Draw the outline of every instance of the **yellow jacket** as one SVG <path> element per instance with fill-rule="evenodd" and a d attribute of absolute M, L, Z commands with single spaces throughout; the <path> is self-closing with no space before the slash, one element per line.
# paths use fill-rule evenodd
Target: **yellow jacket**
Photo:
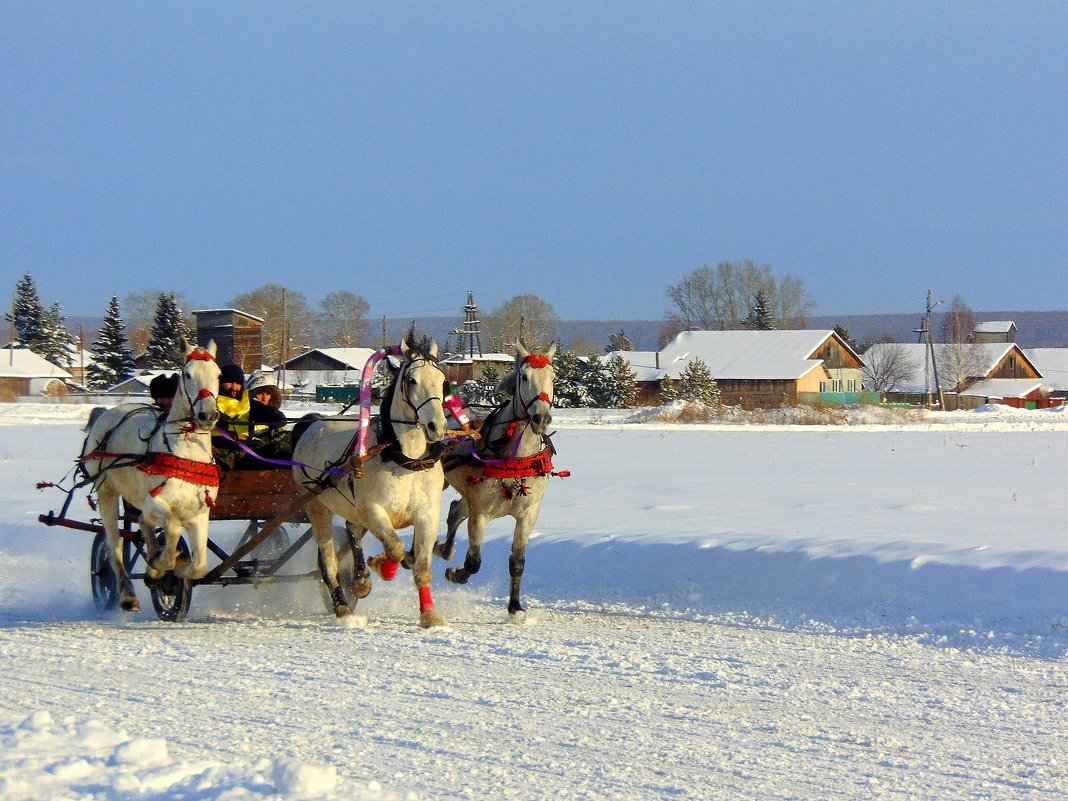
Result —
<path fill-rule="evenodd" d="M 239 440 L 247 440 L 250 435 L 249 415 L 251 406 L 248 391 L 244 390 L 237 399 L 221 395 L 216 398 L 216 404 L 219 412 L 226 415 L 230 418 L 230 422 L 225 429 L 235 438 Z"/>

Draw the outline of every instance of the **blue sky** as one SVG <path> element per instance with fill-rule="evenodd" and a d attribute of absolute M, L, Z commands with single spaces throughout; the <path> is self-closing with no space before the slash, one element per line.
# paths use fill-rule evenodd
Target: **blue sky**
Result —
<path fill-rule="evenodd" d="M 820 315 L 922 311 L 928 289 L 947 299 L 959 294 L 976 310 L 1068 309 L 1068 3 L 651 2 L 647 3 L 27 2 L 0 3 L 0 288 L 10 293 L 23 272 L 30 272 L 46 305 L 58 299 L 68 315 L 102 315 L 110 296 L 146 289 L 177 290 L 198 308 L 224 306 L 238 294 L 272 282 L 303 292 L 312 305 L 337 288 L 364 295 L 374 316 L 460 315 L 468 290 L 487 311 L 518 294 L 539 294 L 565 319 L 660 319 L 669 307 L 665 289 L 704 264 L 749 259 L 801 277 Z"/>

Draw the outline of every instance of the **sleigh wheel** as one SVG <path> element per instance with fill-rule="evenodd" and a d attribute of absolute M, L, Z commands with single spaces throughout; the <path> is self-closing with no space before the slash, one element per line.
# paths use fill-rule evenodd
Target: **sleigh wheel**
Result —
<path fill-rule="evenodd" d="M 119 592 L 118 579 L 113 570 L 108 557 L 107 535 L 99 532 L 94 538 L 91 549 L 91 559 L 90 580 L 93 599 L 97 609 L 102 612 L 114 610 L 119 604 Z M 123 540 L 123 558 L 125 567 L 129 573 L 133 559 L 133 544 L 127 540 Z"/>
<path fill-rule="evenodd" d="M 158 618 L 166 622 L 182 622 L 186 617 L 190 607 L 193 582 L 191 580 L 178 577 L 172 570 L 153 583 L 151 590 L 152 603 Z M 183 537 L 178 543 L 177 551 L 179 558 L 189 559 L 190 552 Z"/>

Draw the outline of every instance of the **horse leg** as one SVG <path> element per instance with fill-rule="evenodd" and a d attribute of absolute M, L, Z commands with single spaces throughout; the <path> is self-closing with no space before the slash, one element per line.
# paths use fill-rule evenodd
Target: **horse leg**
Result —
<path fill-rule="evenodd" d="M 352 610 L 344 596 L 344 593 L 338 582 L 338 569 L 333 530 L 333 513 L 313 497 L 305 506 L 304 510 L 310 520 L 313 534 L 319 550 L 318 561 L 321 576 L 330 593 L 335 614 L 338 619 L 352 614 Z"/>
<path fill-rule="evenodd" d="M 526 613 L 520 601 L 520 587 L 525 565 L 525 554 L 530 534 L 538 517 L 535 509 L 534 514 L 522 515 L 516 518 L 516 524 L 513 535 L 512 549 L 509 559 L 510 593 L 508 608 L 509 615 L 514 617 L 520 613 Z"/>
<path fill-rule="evenodd" d="M 446 579 L 454 583 L 465 584 L 469 578 L 480 570 L 481 564 L 481 552 L 484 530 L 490 518 L 482 514 L 472 514 L 468 519 L 468 548 L 464 561 L 463 567 L 452 567 L 447 569 L 445 573 Z"/>
<path fill-rule="evenodd" d="M 443 621 L 434 608 L 431 590 L 431 564 L 433 553 L 433 545 L 439 521 L 437 515 L 431 515 L 432 519 L 416 520 L 413 542 L 414 562 L 412 570 L 414 581 L 419 595 L 420 627 L 427 628 L 443 625 Z"/>
<path fill-rule="evenodd" d="M 188 542 L 190 553 L 190 561 L 178 564 L 175 569 L 175 574 L 184 579 L 199 579 L 208 573 L 207 545 L 208 533 L 208 511 L 203 512 L 185 523 L 185 530 L 188 536 Z"/>
<path fill-rule="evenodd" d="M 123 558 L 123 543 L 118 524 L 119 495 L 106 482 L 102 482 L 97 490 L 98 507 L 106 534 L 108 558 L 112 570 L 118 581 L 119 597 L 119 606 L 123 611 L 138 612 L 141 608 L 133 584 L 130 579 Z"/>
<path fill-rule="evenodd" d="M 445 540 L 434 542 L 434 555 L 447 561 L 451 561 L 455 555 L 455 537 L 460 525 L 468 516 L 468 509 L 466 500 L 461 497 L 451 503 L 447 517 L 447 531 Z"/>
<path fill-rule="evenodd" d="M 367 566 L 385 580 L 392 580 L 406 555 L 406 551 L 403 542 L 397 534 L 389 515 L 382 507 L 374 506 L 368 510 L 367 529 L 382 543 L 384 552 L 379 555 L 373 556 L 366 560 Z"/>
<path fill-rule="evenodd" d="M 372 586 L 371 576 L 365 560 L 365 556 L 362 546 L 362 539 L 367 530 L 357 524 L 346 521 L 345 528 L 354 562 L 352 591 L 356 597 L 360 599 L 364 598 L 370 593 Z"/>
<path fill-rule="evenodd" d="M 145 549 L 145 557 L 146 565 L 145 574 L 146 584 L 151 587 L 159 579 L 164 575 L 161 571 L 156 570 L 152 566 L 157 559 L 160 552 L 160 546 L 155 527 L 148 522 L 143 513 L 139 518 L 139 529 Z"/>

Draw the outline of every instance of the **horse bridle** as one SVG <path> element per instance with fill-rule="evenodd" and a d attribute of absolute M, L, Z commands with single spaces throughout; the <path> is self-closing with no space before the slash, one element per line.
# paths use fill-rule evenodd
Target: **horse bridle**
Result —
<path fill-rule="evenodd" d="M 520 410 L 515 412 L 514 419 L 529 419 L 530 407 L 538 401 L 544 401 L 552 408 L 554 399 L 542 392 L 525 404 L 521 395 L 521 369 L 523 364 L 530 364 L 533 368 L 538 369 L 551 366 L 551 359 L 543 354 L 529 354 L 521 359 L 515 370 L 515 390 L 512 397 L 513 410 Z"/>
<path fill-rule="evenodd" d="M 186 389 L 185 374 L 180 377 L 179 385 L 190 410 L 190 416 L 184 420 L 175 422 L 185 422 L 194 423 L 195 419 L 195 404 L 208 398 L 216 398 L 215 394 L 205 387 L 201 388 L 194 400 Z M 196 361 L 215 361 L 215 357 L 205 350 L 198 348 L 190 352 L 186 357 L 185 362 Z M 199 426 L 194 426 L 198 432 L 200 430 Z"/>
<path fill-rule="evenodd" d="M 414 420 L 397 419 L 390 415 L 389 419 L 392 424 L 404 424 L 412 426 L 421 426 L 422 424 L 419 418 L 419 411 L 426 405 L 436 400 L 441 401 L 440 397 L 431 395 L 418 405 L 414 404 L 411 400 L 403 380 L 404 376 L 418 364 L 424 362 L 436 366 L 436 360 L 429 356 L 420 354 L 399 369 L 395 385 L 399 388 L 402 401 L 411 409 L 414 415 Z"/>

